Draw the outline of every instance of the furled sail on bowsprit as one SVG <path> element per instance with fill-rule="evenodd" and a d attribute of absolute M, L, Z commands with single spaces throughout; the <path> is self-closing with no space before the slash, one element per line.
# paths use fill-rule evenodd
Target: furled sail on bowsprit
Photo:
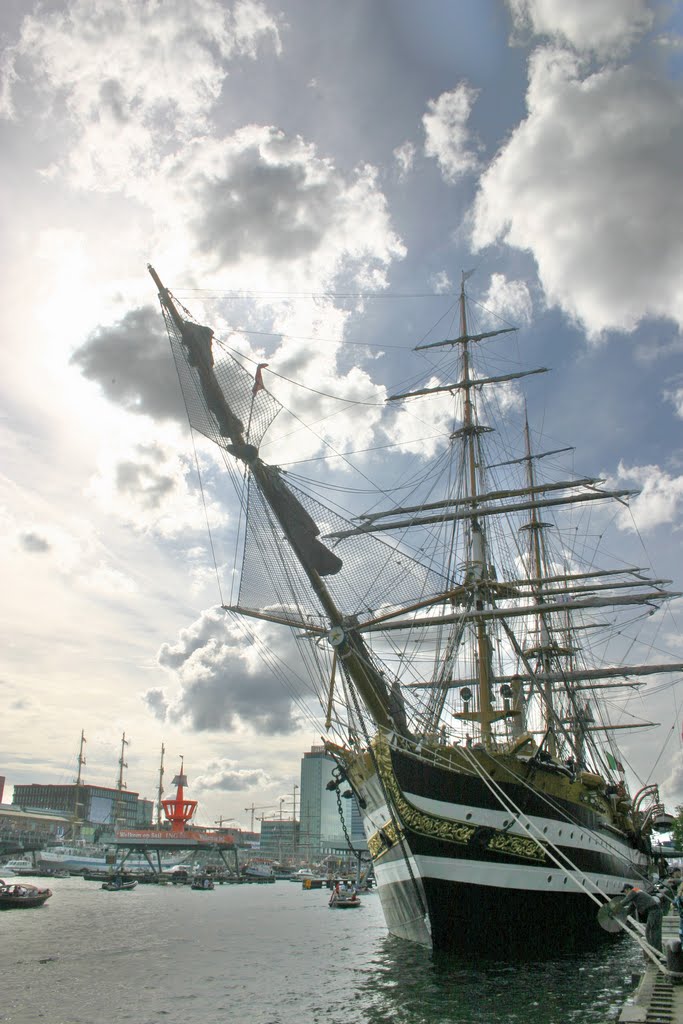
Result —
<path fill-rule="evenodd" d="M 256 388 L 254 378 L 229 353 L 222 349 L 211 328 L 195 322 L 188 311 L 166 290 L 150 268 L 161 295 L 168 296 L 168 302 L 162 302 L 162 309 L 191 427 L 230 452 L 236 440 L 257 449 L 265 433 L 283 407 L 265 388 Z M 215 344 L 219 358 L 213 350 Z"/>
<path fill-rule="evenodd" d="M 162 305 L 191 426 L 248 465 L 253 465 L 258 460 L 258 444 L 281 408 L 280 404 L 226 351 L 217 362 L 213 349 L 213 329 L 197 324 L 163 286 L 153 269 L 149 268 L 162 297 Z M 277 516 L 288 522 L 300 556 L 309 568 L 322 576 L 337 573 L 341 567 L 341 560 L 318 540 L 319 529 L 299 501 L 283 482 L 277 469 L 260 464 L 260 478 Z"/>

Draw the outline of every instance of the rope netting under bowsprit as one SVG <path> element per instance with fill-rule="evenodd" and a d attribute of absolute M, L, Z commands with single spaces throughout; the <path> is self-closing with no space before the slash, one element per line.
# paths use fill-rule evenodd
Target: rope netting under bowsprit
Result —
<path fill-rule="evenodd" d="M 268 428 L 283 407 L 268 391 L 255 385 L 255 378 L 228 353 L 217 339 L 213 338 L 211 342 L 212 367 L 213 375 L 229 408 L 239 422 L 244 440 L 258 447 Z M 183 395 L 192 427 L 224 448 L 232 442 L 222 420 L 221 408 L 204 389 L 197 368 L 192 363 L 180 331 L 164 306 L 164 315 Z M 209 329 L 187 322 L 202 332 Z"/>
<path fill-rule="evenodd" d="M 320 531 L 318 539 L 343 562 L 339 572 L 325 576 L 324 583 L 339 610 L 345 615 L 356 615 L 361 623 L 371 619 L 378 613 L 446 590 L 446 581 L 441 575 L 425 567 L 401 550 L 371 535 L 358 535 L 338 540 L 327 540 L 324 535 L 349 529 L 348 522 L 301 490 L 293 487 L 286 481 L 288 489 Z M 252 479 L 250 483 L 245 543 L 238 604 L 243 608 L 298 609 L 301 616 L 310 616 L 322 624 L 326 619 L 297 556 L 284 535 L 284 531 Z"/>

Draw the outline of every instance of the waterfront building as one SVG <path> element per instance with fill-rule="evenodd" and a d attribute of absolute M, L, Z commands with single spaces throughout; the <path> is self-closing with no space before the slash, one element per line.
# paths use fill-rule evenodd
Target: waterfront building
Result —
<path fill-rule="evenodd" d="M 261 829 L 259 850 L 260 854 L 280 862 L 290 862 L 298 856 L 299 842 L 299 822 L 295 820 L 277 818 L 269 819 L 263 818 L 261 822 Z"/>
<path fill-rule="evenodd" d="M 342 796 L 340 800 L 344 824 L 340 815 L 336 792 L 327 788 L 333 777 L 332 773 L 337 764 L 326 752 L 324 746 L 314 746 L 304 754 L 301 762 L 300 793 L 300 835 L 299 839 L 300 857 L 307 862 L 314 862 L 332 854 L 339 856 L 349 850 L 344 831 L 344 825 L 355 850 L 367 849 L 358 806 L 355 797 L 346 798 Z M 347 792 L 348 786 L 342 783 L 341 793 Z"/>
<path fill-rule="evenodd" d="M 351 826 L 349 830 L 352 844 L 355 850 L 367 850 L 367 843 L 360 808 L 355 797 L 348 801 L 350 806 L 351 814 Z"/>
<path fill-rule="evenodd" d="M 73 821 L 96 827 L 103 826 L 133 828 L 151 826 L 153 817 L 153 802 L 139 797 L 137 792 L 87 784 L 46 785 L 34 783 L 14 786 L 12 806 L 29 811 L 48 811 L 63 815 Z"/>
<path fill-rule="evenodd" d="M 11 804 L 0 803 L 0 857 L 13 853 L 22 849 L 37 849 L 44 843 L 61 840 L 69 833 L 71 821 L 65 816 L 44 811 L 25 811 Z"/>

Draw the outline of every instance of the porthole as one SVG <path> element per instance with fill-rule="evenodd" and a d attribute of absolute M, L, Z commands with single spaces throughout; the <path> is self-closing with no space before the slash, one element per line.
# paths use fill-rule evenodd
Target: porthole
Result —
<path fill-rule="evenodd" d="M 548 883 L 551 883 L 552 881 L 552 876 L 548 876 L 547 879 Z"/>
<path fill-rule="evenodd" d="M 565 884 L 565 886 L 568 882 L 568 878 L 566 875 L 563 880 L 563 884 Z"/>
<path fill-rule="evenodd" d="M 574 832 L 571 832 L 570 834 L 570 838 L 573 839 L 574 837 Z"/>
<path fill-rule="evenodd" d="M 558 832 L 558 836 L 562 836 L 562 829 L 559 829 Z"/>
<path fill-rule="evenodd" d="M 472 818 L 472 814 L 470 811 L 466 816 L 466 820 L 470 820 Z"/>
<path fill-rule="evenodd" d="M 546 825 L 543 829 L 543 833 L 546 834 L 548 832 L 548 828 Z"/>

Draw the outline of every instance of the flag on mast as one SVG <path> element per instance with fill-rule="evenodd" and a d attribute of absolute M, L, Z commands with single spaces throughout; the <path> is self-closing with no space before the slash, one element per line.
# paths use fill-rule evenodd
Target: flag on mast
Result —
<path fill-rule="evenodd" d="M 263 363 L 259 363 L 256 370 L 254 383 L 252 391 L 254 397 L 259 391 L 264 390 L 264 385 L 262 377 L 262 370 L 270 364 Z"/>

